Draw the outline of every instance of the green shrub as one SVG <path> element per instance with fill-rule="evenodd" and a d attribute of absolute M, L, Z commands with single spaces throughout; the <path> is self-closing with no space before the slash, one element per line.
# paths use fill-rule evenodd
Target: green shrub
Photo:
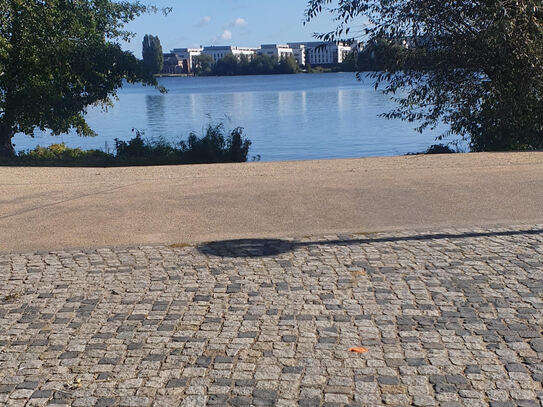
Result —
<path fill-rule="evenodd" d="M 247 161 L 248 152 L 251 144 L 250 140 L 242 138 L 243 129 L 239 127 L 234 129 L 227 136 L 223 124 L 208 125 L 204 138 L 199 138 L 195 133 L 191 133 L 187 141 L 180 142 L 181 152 L 184 162 L 193 163 L 200 163 L 239 162 L 243 162 Z"/>
<path fill-rule="evenodd" d="M 405 155 L 411 155 L 432 154 L 443 154 L 458 153 L 462 151 L 457 147 L 457 150 L 453 149 L 449 146 L 444 144 L 435 144 L 428 147 L 425 151 L 416 153 L 410 152 L 412 153 L 408 153 Z"/>
<path fill-rule="evenodd" d="M 64 165 L 81 165 L 85 166 L 100 165 L 108 165 L 114 161 L 114 156 L 103 151 L 94 149 L 90 150 L 83 150 L 79 148 L 69 148 L 63 143 L 58 144 L 54 144 L 48 147 L 44 147 L 38 146 L 34 149 L 27 152 L 20 152 L 13 162 L 6 164 L 25 165 L 58 165 L 62 163 Z"/>
<path fill-rule="evenodd" d="M 204 135 L 200 137 L 195 133 L 191 133 L 186 141 L 180 141 L 176 146 L 161 138 L 150 140 L 144 139 L 144 133 L 136 129 L 132 129 L 136 135 L 128 141 L 114 140 L 116 150 L 112 153 L 99 150 L 85 150 L 67 147 L 64 143 L 54 144 L 48 147 L 37 146 L 34 150 L 19 152 L 14 159 L 0 164 L 5 165 L 52 166 L 120 166 L 153 165 L 195 164 L 210 163 L 247 162 L 251 141 L 243 137 L 243 130 L 240 126 L 227 133 L 223 124 L 209 124 Z"/>

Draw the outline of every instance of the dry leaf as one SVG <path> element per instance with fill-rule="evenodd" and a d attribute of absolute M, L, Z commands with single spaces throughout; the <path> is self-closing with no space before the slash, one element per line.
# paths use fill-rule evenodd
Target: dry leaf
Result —
<path fill-rule="evenodd" d="M 361 347 L 351 347 L 349 350 L 349 352 L 360 353 L 364 353 L 368 351 L 368 349 Z"/>

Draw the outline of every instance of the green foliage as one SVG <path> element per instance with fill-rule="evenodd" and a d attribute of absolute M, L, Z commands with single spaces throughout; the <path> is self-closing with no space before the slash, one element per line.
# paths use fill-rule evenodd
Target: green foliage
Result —
<path fill-rule="evenodd" d="M 79 148 L 72 148 L 66 147 L 64 143 L 59 144 L 54 144 L 48 147 L 37 147 L 33 150 L 24 153 L 20 153 L 16 159 L 8 162 L 8 164 L 29 165 L 59 165 L 59 162 L 66 166 L 78 165 L 82 164 L 87 165 L 110 165 L 114 161 L 112 155 L 100 150 L 83 150 Z"/>
<path fill-rule="evenodd" d="M 204 54 L 193 57 L 193 71 L 195 75 L 205 76 L 211 74 L 214 63 L 213 57 L 212 56 Z"/>
<path fill-rule="evenodd" d="M 82 116 L 89 105 L 109 106 L 117 88 L 122 86 L 123 80 L 158 85 L 143 63 L 131 53 L 121 49 L 120 42 L 131 38 L 131 33 L 124 30 L 124 26 L 136 17 L 152 9 L 137 2 L 108 0 L 52 0 L 48 1 L 22 0 L 0 0 L 0 133 L 0 158 L 15 155 L 11 141 L 14 134 L 20 132 L 31 135 L 36 128 L 51 130 L 53 134 L 63 133 L 73 128 L 81 135 L 94 135 Z"/>
<path fill-rule="evenodd" d="M 204 135 L 200 137 L 195 133 L 191 133 L 186 141 L 181 141 L 178 145 L 174 145 L 162 139 L 149 141 L 144 139 L 144 133 L 135 129 L 136 136 L 128 141 L 115 139 L 115 152 L 111 153 L 98 150 L 82 150 L 78 148 L 69 148 L 63 144 L 55 144 L 48 147 L 37 147 L 31 151 L 21 152 L 15 157 L 2 161 L 2 165 L 59 166 L 122 166 L 145 165 L 166 165 L 237 162 L 246 162 L 251 142 L 243 136 L 243 129 L 239 127 L 227 132 L 222 124 L 209 124 Z"/>
<path fill-rule="evenodd" d="M 383 71 L 400 70 L 406 67 L 400 65 L 405 58 L 405 53 L 410 52 L 399 44 L 382 37 L 380 37 L 368 42 L 362 51 L 354 51 L 348 54 L 342 64 L 342 70 L 353 72 Z"/>
<path fill-rule="evenodd" d="M 232 54 L 228 54 L 214 64 L 212 58 L 206 55 L 202 55 L 196 58 L 194 73 L 197 75 L 232 76 L 237 75 L 257 75 L 280 74 L 293 74 L 298 72 L 298 66 L 296 61 L 293 57 L 289 56 L 280 60 L 268 55 L 256 55 L 252 58 L 242 55 L 238 58 Z M 208 60 L 202 61 L 202 57 L 210 58 L 211 65 Z"/>
<path fill-rule="evenodd" d="M 335 31 L 320 36 L 326 40 L 348 35 L 350 27 L 362 18 L 368 21 L 366 32 L 370 42 L 382 40 L 402 45 L 402 52 L 380 55 L 381 71 L 373 74 L 377 87 L 381 87 L 384 92 L 395 96 L 399 107 L 383 116 L 421 122 L 418 131 L 435 127 L 443 121 L 451 129 L 439 139 L 455 133 L 468 142 L 473 151 L 506 150 L 530 150 L 543 148 L 543 6 L 540 0 L 507 1 L 499 0 L 461 0 L 450 2 L 439 0 L 416 1 L 410 0 L 344 0 L 310 0 L 306 12 L 307 19 L 311 20 L 326 8 L 334 14 L 339 24 Z"/>
<path fill-rule="evenodd" d="M 187 141 L 180 142 L 181 150 L 181 155 L 185 163 L 209 163 L 232 162 L 243 162 L 247 161 L 247 157 L 251 142 L 247 139 L 243 138 L 243 129 L 240 127 L 234 129 L 227 135 L 222 124 L 216 125 L 209 125 L 204 137 L 200 138 L 194 133 L 190 134 Z"/>
<path fill-rule="evenodd" d="M 291 56 L 280 58 L 277 68 L 278 73 L 283 74 L 293 74 L 298 72 L 298 66 L 297 62 L 295 58 Z"/>
<path fill-rule="evenodd" d="M 145 66 L 148 71 L 154 74 L 159 73 L 162 71 L 164 64 L 164 59 L 162 47 L 158 36 L 149 35 L 145 35 L 143 40 L 142 47 L 142 51 L 143 61 Z"/>
<path fill-rule="evenodd" d="M 448 154 L 461 152 L 459 150 L 455 150 L 450 147 L 450 146 L 442 144 L 435 144 L 428 147 L 424 152 L 410 153 L 405 154 L 408 155 L 413 155 L 434 154 Z"/>
<path fill-rule="evenodd" d="M 241 65 L 238 60 L 237 57 L 232 54 L 228 54 L 216 62 L 214 66 L 212 71 L 214 75 L 223 76 L 228 76 L 235 75 L 239 74 Z"/>

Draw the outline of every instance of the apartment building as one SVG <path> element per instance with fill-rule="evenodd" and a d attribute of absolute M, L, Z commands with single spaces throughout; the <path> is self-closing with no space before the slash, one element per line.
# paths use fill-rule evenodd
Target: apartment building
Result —
<path fill-rule="evenodd" d="M 191 71 L 191 67 L 190 67 L 187 59 L 183 59 L 178 55 L 172 52 L 173 53 L 168 53 L 164 54 L 163 67 L 161 73 L 166 74 L 189 74 Z"/>
<path fill-rule="evenodd" d="M 193 67 L 193 58 L 202 54 L 202 49 L 200 48 L 175 48 L 169 53 L 177 55 L 180 59 L 185 60 L 186 60 L 190 71 L 192 71 Z"/>
<path fill-rule="evenodd" d="M 288 44 L 290 48 L 291 48 L 293 52 L 293 56 L 296 60 L 298 64 L 298 66 L 305 66 L 306 64 L 306 57 L 307 51 L 305 45 L 300 43 L 291 43 L 293 44 Z"/>
<path fill-rule="evenodd" d="M 227 55 L 233 55 L 239 58 L 241 55 L 245 55 L 251 59 L 255 54 L 256 49 L 247 47 L 225 46 L 207 46 L 203 48 L 202 53 L 211 56 L 215 62 L 223 58 Z"/>
<path fill-rule="evenodd" d="M 277 44 L 263 44 L 260 49 L 256 50 L 257 54 L 271 56 L 277 59 L 279 59 L 290 56 L 293 56 L 293 49 L 287 45 Z"/>
<path fill-rule="evenodd" d="M 309 42 L 289 43 L 288 45 L 292 48 L 304 46 L 305 50 L 305 57 L 310 65 L 330 65 L 341 64 L 344 60 L 347 54 L 352 51 L 352 46 L 339 42 L 316 42 Z"/>
<path fill-rule="evenodd" d="M 271 56 L 275 58 L 280 59 L 287 56 L 291 56 L 295 58 L 299 66 L 304 66 L 308 63 L 312 65 L 332 65 L 341 64 L 344 60 L 347 54 L 354 50 L 358 50 L 361 44 L 348 45 L 341 42 L 325 42 L 315 41 L 313 42 L 296 42 L 285 44 L 264 44 L 259 48 L 255 48 L 231 46 L 206 46 L 203 48 L 175 48 L 167 55 L 171 58 L 172 54 L 176 55 L 181 62 L 178 66 L 183 66 L 185 71 L 192 72 L 195 57 L 203 54 L 211 56 L 215 63 L 227 55 L 233 55 L 239 58 L 242 54 L 251 59 L 255 54 Z"/>

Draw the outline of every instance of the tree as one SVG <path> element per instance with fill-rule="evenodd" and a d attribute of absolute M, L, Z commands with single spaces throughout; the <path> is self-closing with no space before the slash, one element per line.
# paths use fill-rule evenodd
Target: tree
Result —
<path fill-rule="evenodd" d="M 229 76 L 238 74 L 238 64 L 239 66 L 238 60 L 236 56 L 232 54 L 227 54 L 216 63 L 213 71 L 215 75 L 224 76 Z"/>
<path fill-rule="evenodd" d="M 24 0 L 0 0 L 0 108 L 0 159 L 13 157 L 15 153 L 11 140 L 18 131 L 32 136 L 35 129 L 51 130 L 54 135 L 66 132 L 73 127 L 79 135 L 95 135 L 84 120 L 85 109 L 91 105 L 107 106 L 124 80 L 157 85 L 155 80 L 142 63 L 131 53 L 121 49 L 118 41 L 130 39 L 131 34 L 123 29 L 124 25 L 151 8 L 130 1 L 98 0 L 50 0 L 46 1 Z"/>
<path fill-rule="evenodd" d="M 203 76 L 211 74 L 214 63 L 213 57 L 204 53 L 193 58 L 193 70 L 195 75 L 203 75 Z"/>
<path fill-rule="evenodd" d="M 287 57 L 282 57 L 279 61 L 277 69 L 279 74 L 293 74 L 297 73 L 298 69 L 298 65 L 296 59 L 292 56 L 285 56 Z"/>
<path fill-rule="evenodd" d="M 349 35 L 349 29 L 364 20 L 368 23 L 365 32 L 370 41 L 383 38 L 402 47 L 402 53 L 392 53 L 384 62 L 383 71 L 374 73 L 377 87 L 381 87 L 385 93 L 396 95 L 398 107 L 384 116 L 390 118 L 398 118 L 410 121 L 420 121 L 419 132 L 443 122 L 449 125 L 449 131 L 439 138 L 456 133 L 469 142 L 473 151 L 543 148 L 543 5 L 541 1 L 529 0 L 457 0 L 453 1 L 433 0 L 418 1 L 412 0 L 310 0 L 305 13 L 308 21 L 327 9 L 338 18 L 338 26 L 333 32 L 322 34 L 322 39 L 336 39 Z"/>
<path fill-rule="evenodd" d="M 162 47 L 158 36 L 149 35 L 145 35 L 143 40 L 142 47 L 142 54 L 144 63 L 146 66 L 148 71 L 156 74 L 161 72 L 163 68 L 164 62 L 164 57 Z"/>
<path fill-rule="evenodd" d="M 274 73 L 277 63 L 277 59 L 271 56 L 267 55 L 256 55 L 252 59 L 249 65 L 250 74 L 257 75 L 263 75 L 270 74 Z"/>

